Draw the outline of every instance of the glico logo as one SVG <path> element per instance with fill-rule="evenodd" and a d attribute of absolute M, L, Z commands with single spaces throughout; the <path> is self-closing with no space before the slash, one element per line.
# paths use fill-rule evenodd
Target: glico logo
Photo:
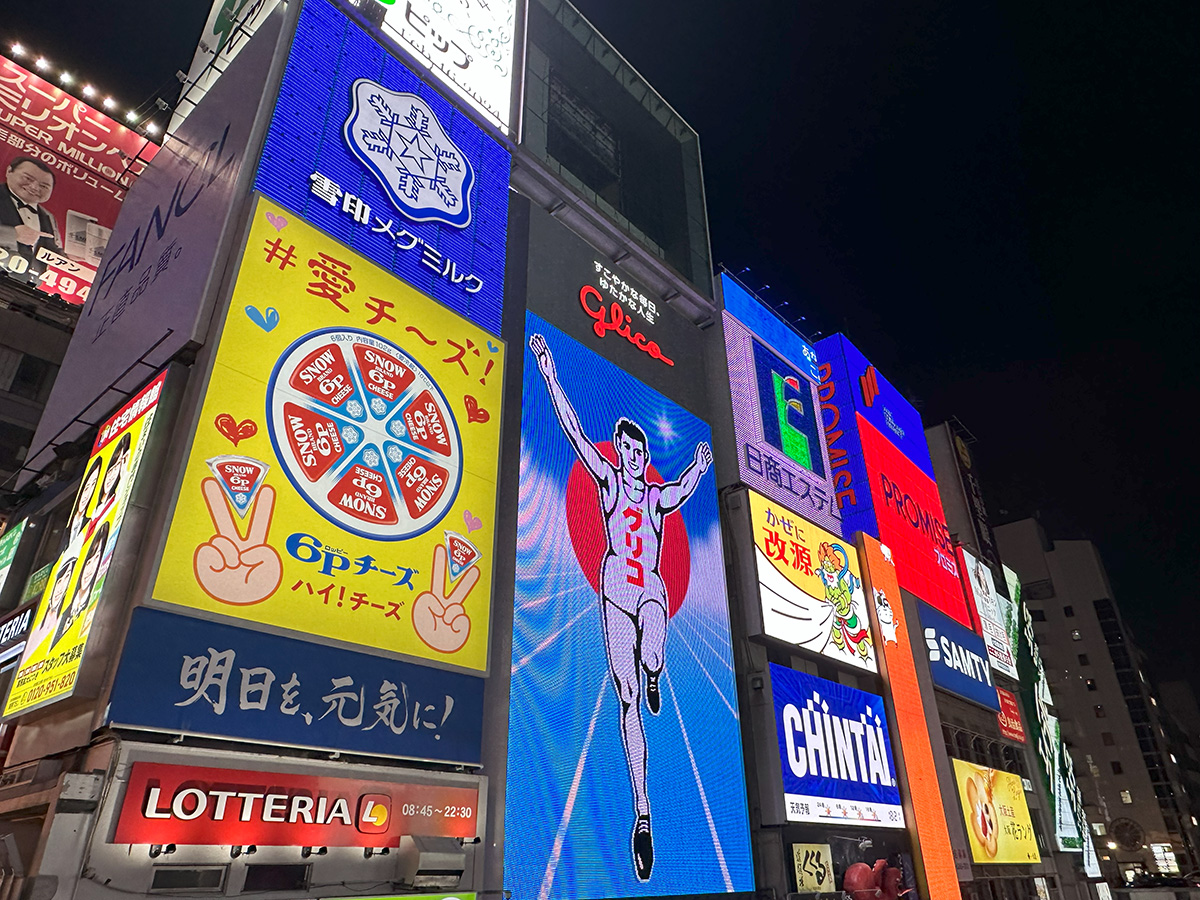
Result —
<path fill-rule="evenodd" d="M 789 767 L 795 777 L 823 777 L 867 784 L 895 786 L 895 779 L 889 764 L 890 751 L 881 718 L 867 706 L 856 718 L 845 718 L 829 712 L 829 704 L 815 690 L 801 708 L 792 702 L 784 706 L 781 714 Z"/>
<path fill-rule="evenodd" d="M 948 572 L 957 575 L 958 568 L 953 556 L 951 538 L 947 525 L 906 492 L 885 474 L 880 472 L 879 477 L 883 493 L 884 505 L 891 508 L 912 527 L 922 533 L 933 545 L 940 566 Z"/>
<path fill-rule="evenodd" d="M 846 442 L 853 439 L 853 435 L 844 441 L 845 432 L 839 428 L 841 414 L 839 406 L 834 401 L 837 388 L 832 379 L 831 365 L 827 363 L 819 365 L 820 383 L 819 388 L 823 425 L 829 457 L 831 473 L 839 510 L 848 505 L 856 506 L 857 502 L 852 474 L 848 467 L 849 459 Z M 851 415 L 855 414 L 851 406 Z"/>
<path fill-rule="evenodd" d="M 344 139 L 351 153 L 373 173 L 395 206 L 413 221 L 437 221 L 456 228 L 465 228 L 471 221 L 471 192 L 476 178 L 471 163 L 442 127 L 431 107 L 415 94 L 392 91 L 368 79 L 360 78 L 351 86 L 352 108 L 343 128 Z"/>

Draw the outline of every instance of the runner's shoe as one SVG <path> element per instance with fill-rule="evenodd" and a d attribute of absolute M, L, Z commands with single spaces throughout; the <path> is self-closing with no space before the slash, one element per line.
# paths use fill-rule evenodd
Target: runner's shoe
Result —
<path fill-rule="evenodd" d="M 636 820 L 632 835 L 632 842 L 633 856 L 637 878 L 643 882 L 648 880 L 652 872 L 654 854 L 653 849 L 653 841 L 649 815 L 639 815 Z"/>
<path fill-rule="evenodd" d="M 660 673 L 647 673 L 646 696 L 646 702 L 649 712 L 654 715 L 658 715 L 661 707 L 661 696 L 659 684 Z"/>

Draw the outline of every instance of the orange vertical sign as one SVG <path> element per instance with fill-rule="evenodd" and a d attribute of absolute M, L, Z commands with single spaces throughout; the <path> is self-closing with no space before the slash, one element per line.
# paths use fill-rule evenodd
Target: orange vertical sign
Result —
<path fill-rule="evenodd" d="M 923 868 L 929 900 L 959 900 L 961 894 L 935 766 L 932 747 L 895 568 L 889 551 L 875 538 L 859 532 L 858 546 L 863 577 L 880 653 L 880 673 L 890 694 L 895 723 L 891 730 L 898 771 L 905 772 L 911 811 L 908 821 L 913 835 L 914 854 Z"/>

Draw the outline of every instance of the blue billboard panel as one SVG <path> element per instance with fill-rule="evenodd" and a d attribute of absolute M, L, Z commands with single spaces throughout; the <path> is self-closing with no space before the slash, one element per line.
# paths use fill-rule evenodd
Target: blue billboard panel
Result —
<path fill-rule="evenodd" d="M 986 644 L 980 636 L 922 601 L 918 606 L 932 677 L 936 686 L 963 698 L 999 712 L 1001 707 L 992 675 Z"/>
<path fill-rule="evenodd" d="M 820 383 L 818 356 L 812 345 L 770 311 L 748 291 L 726 273 L 721 273 L 722 296 L 725 310 L 799 368 L 815 383 Z"/>
<path fill-rule="evenodd" d="M 142 607 L 135 609 L 112 693 L 108 721 L 114 725 L 354 753 L 478 765 L 480 761 L 484 680 L 477 678 Z"/>
<path fill-rule="evenodd" d="M 787 820 L 800 822 L 843 823 L 859 826 L 903 828 L 905 824 L 883 699 L 878 696 L 772 663 L 770 672 Z"/>
<path fill-rule="evenodd" d="M 505 830 L 505 886 L 518 898 L 579 900 L 753 891 L 754 886 L 721 533 L 708 425 L 530 312 L 525 356 Z"/>
<path fill-rule="evenodd" d="M 848 410 L 859 413 L 931 479 L 936 480 L 920 414 L 843 334 L 835 334 L 818 342 L 816 349 L 819 360 L 823 403 L 827 394 L 836 394 L 847 409 L 842 408 L 841 417 L 844 427 L 853 428 L 853 414 L 847 415 Z"/>
<path fill-rule="evenodd" d="M 304 3 L 254 187 L 282 205 L 457 312 L 497 334 L 501 323 L 510 162 L 510 154 L 341 12 L 322 0 Z M 334 260 L 296 261 L 313 268 L 316 293 L 342 308 L 369 300 L 354 294 L 353 276 Z"/>

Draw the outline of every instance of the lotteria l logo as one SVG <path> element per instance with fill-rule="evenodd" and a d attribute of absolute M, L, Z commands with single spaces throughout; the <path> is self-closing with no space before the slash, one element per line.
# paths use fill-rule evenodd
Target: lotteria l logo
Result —
<path fill-rule="evenodd" d="M 471 221 L 471 194 L 475 179 L 472 165 L 457 145 L 452 141 L 429 105 L 415 94 L 392 91 L 368 79 L 360 78 L 351 86 L 352 108 L 343 130 L 345 141 L 352 154 L 374 174 L 395 206 L 413 221 L 437 221 L 456 228 L 465 228 Z"/>
<path fill-rule="evenodd" d="M 379 794 L 364 794 L 359 798 L 356 826 L 359 832 L 368 834 L 387 832 L 390 815 L 390 799 L 387 795 Z"/>

